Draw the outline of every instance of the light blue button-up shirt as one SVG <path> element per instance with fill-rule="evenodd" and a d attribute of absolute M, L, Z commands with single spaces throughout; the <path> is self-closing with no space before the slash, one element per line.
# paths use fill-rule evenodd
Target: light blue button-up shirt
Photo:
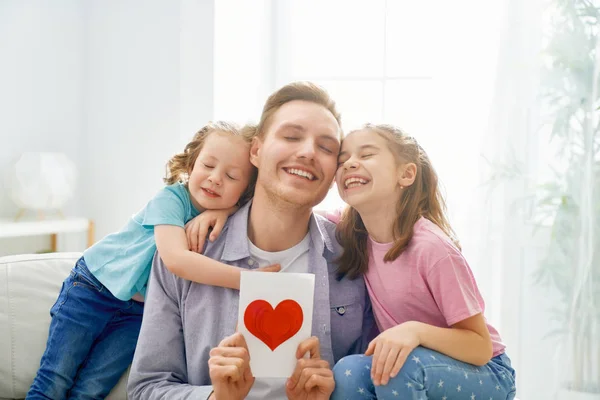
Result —
<path fill-rule="evenodd" d="M 129 399 L 206 399 L 212 390 L 208 367 L 209 351 L 225 337 L 233 333 L 237 322 L 239 291 L 225 288 L 202 285 L 179 278 L 168 271 L 158 256 L 155 256 L 145 304 L 144 317 L 128 384 Z M 309 225 L 310 246 L 309 255 L 309 268 L 315 275 L 315 286 L 312 334 L 319 338 L 322 358 L 333 366 L 334 362 L 347 355 L 362 352 L 366 349 L 374 323 L 367 292 L 362 278 L 352 280 L 336 278 L 336 265 L 334 261 L 341 253 L 341 248 L 335 239 L 335 225 L 321 217 L 312 214 Z M 247 233 L 250 202 L 230 217 L 218 239 L 214 242 L 208 242 L 204 254 L 214 259 L 243 268 L 252 269 L 258 267 L 250 257 Z"/>

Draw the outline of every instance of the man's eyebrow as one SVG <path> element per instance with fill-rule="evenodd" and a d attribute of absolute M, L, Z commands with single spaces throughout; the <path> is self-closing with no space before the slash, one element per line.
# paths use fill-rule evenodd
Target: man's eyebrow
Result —
<path fill-rule="evenodd" d="M 279 130 L 290 129 L 299 130 L 297 131 L 305 132 L 306 128 L 302 125 L 291 122 L 289 122 L 282 124 L 279 128 Z M 335 136 L 327 134 L 320 134 L 319 138 L 331 141 L 336 143 L 339 144 L 339 140 L 337 136 Z"/>
<path fill-rule="evenodd" d="M 280 130 L 289 128 L 302 131 L 305 131 L 305 128 L 301 125 L 289 122 L 282 124 L 279 128 Z"/>
<path fill-rule="evenodd" d="M 327 140 L 333 142 L 334 142 L 339 145 L 340 144 L 338 138 L 335 136 L 334 136 L 327 134 L 323 134 L 319 136 L 322 139 Z"/>
<path fill-rule="evenodd" d="M 379 147 L 375 146 L 377 145 L 370 144 L 367 144 L 359 146 L 359 151 L 361 151 L 365 149 L 368 149 L 379 150 Z M 347 151 L 343 151 L 338 155 L 340 156 L 347 153 Z"/>

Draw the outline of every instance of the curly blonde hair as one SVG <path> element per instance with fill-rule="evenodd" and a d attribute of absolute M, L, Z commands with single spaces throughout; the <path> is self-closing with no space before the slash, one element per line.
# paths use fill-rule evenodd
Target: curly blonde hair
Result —
<path fill-rule="evenodd" d="M 168 186 L 177 183 L 182 183 L 187 187 L 189 176 L 208 136 L 213 133 L 225 134 L 243 138 L 250 145 L 257 132 L 256 125 L 251 124 L 247 124 L 242 127 L 236 124 L 224 121 L 217 121 L 208 123 L 195 134 L 192 140 L 185 147 L 184 151 L 173 156 L 166 164 L 166 174 L 163 180 Z M 253 197 L 257 173 L 257 169 L 253 166 L 248 186 L 238 201 L 238 205 L 243 205 Z"/>

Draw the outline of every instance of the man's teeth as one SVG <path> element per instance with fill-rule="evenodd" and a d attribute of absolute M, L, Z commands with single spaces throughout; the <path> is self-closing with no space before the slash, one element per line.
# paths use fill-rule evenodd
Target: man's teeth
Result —
<path fill-rule="evenodd" d="M 351 188 L 359 186 L 367 183 L 367 180 L 360 178 L 357 177 L 354 177 L 346 179 L 344 183 L 346 188 Z"/>
<path fill-rule="evenodd" d="M 309 172 L 298 169 L 295 169 L 291 168 L 293 169 L 288 169 L 288 173 L 304 177 L 310 180 L 313 180 L 314 177 L 313 174 L 309 173 Z"/>

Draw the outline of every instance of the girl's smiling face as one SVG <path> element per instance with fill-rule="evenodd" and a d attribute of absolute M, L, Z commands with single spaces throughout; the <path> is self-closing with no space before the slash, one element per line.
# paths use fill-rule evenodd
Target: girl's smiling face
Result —
<path fill-rule="evenodd" d="M 400 184 L 401 170 L 399 164 L 391 150 L 388 141 L 379 134 L 368 129 L 363 129 L 351 133 L 343 140 L 338 161 L 338 168 L 336 174 L 336 180 L 340 196 L 347 204 L 358 209 L 365 207 L 395 205 L 399 198 L 401 189 Z"/>
<path fill-rule="evenodd" d="M 188 189 L 190 193 L 193 205 L 200 211 L 208 209 L 223 209 L 231 207 L 236 204 L 248 185 L 251 177 L 253 167 L 249 159 L 249 151 L 250 145 L 243 138 L 233 136 L 227 133 L 217 131 L 212 133 L 207 137 L 190 173 L 188 183 Z"/>

